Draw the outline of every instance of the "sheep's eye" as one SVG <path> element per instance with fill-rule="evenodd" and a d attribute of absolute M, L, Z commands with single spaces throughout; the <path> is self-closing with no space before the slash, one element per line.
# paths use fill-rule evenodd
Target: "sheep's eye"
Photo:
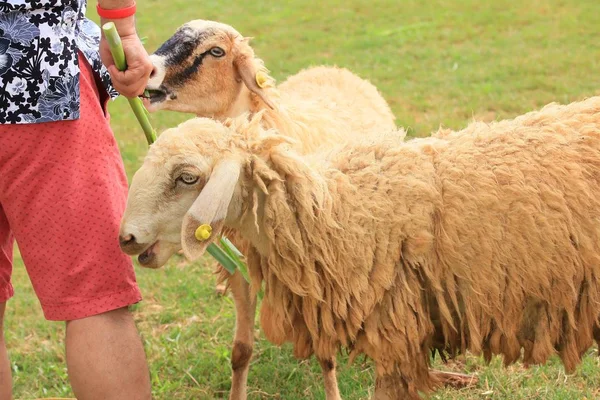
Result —
<path fill-rule="evenodd" d="M 219 57 L 221 57 L 225 55 L 225 51 L 219 47 L 214 47 L 209 50 L 209 51 L 211 55 L 218 58 Z"/>
<path fill-rule="evenodd" d="M 194 184 L 198 181 L 198 177 L 189 173 L 182 173 L 178 179 L 180 181 L 188 185 L 190 185 Z"/>

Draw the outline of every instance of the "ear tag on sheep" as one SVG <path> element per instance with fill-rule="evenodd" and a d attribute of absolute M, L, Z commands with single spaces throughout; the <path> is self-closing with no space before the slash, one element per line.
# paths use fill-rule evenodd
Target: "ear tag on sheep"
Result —
<path fill-rule="evenodd" d="M 259 71 L 259 72 L 256 73 L 255 78 L 257 84 L 260 88 L 264 88 L 267 81 L 267 77 L 265 73 Z"/>
<path fill-rule="evenodd" d="M 195 238 L 199 241 L 201 242 L 206 240 L 211 236 L 212 232 L 212 227 L 208 224 L 202 224 L 196 229 L 195 234 Z"/>

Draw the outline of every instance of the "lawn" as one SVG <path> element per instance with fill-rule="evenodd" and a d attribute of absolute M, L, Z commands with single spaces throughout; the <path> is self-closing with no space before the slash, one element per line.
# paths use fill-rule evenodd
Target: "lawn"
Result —
<path fill-rule="evenodd" d="M 291 0 L 280 2 L 261 0 L 241 0 L 236 2 L 179 0 L 139 0 L 138 28 L 150 53 L 178 27 L 192 18 L 214 19 L 229 23 L 247 36 L 254 36 L 253 46 L 279 81 L 305 67 L 322 63 L 346 66 L 377 85 L 391 105 L 400 125 L 408 129 L 411 136 L 424 136 L 441 125 L 459 129 L 473 119 L 488 121 L 515 116 L 554 101 L 569 102 L 600 93 L 600 3 L 596 0 L 497 0 L 488 2 L 471 0 Z M 133 307 L 151 367 L 155 399 L 202 399 L 227 398 L 230 374 L 229 361 L 234 319 L 233 303 L 229 297 L 216 294 L 210 262 L 189 264 L 179 257 L 159 271 L 136 269 L 145 301 Z M 6 318 L 6 333 L 13 370 L 16 399 L 72 395 L 67 379 L 63 346 L 64 324 L 45 322 L 21 261 L 17 257 L 14 275 L 16 297 L 9 302 Z M 600 366 L 597 351 L 594 347 L 574 375 L 566 375 L 556 358 L 546 366 L 524 369 L 520 363 L 505 369 L 497 358 L 488 366 L 472 355 L 444 367 L 436 360 L 436 367 L 476 372 L 481 380 L 475 388 L 440 391 L 432 399 L 600 399 Z M 255 352 L 249 378 L 249 399 L 324 399 L 319 367 L 315 360 L 300 362 L 294 361 L 289 347 L 277 348 L 266 342 L 257 324 Z M 140 164 L 147 148 L 143 134 L 123 98 L 111 104 L 112 122 L 130 177 Z M 349 400 L 367 399 L 372 392 L 373 364 L 361 359 L 348 366 L 342 356 L 338 379 L 343 397 Z M 159 132 L 190 116 L 163 112 L 152 115 L 152 121 Z M 93 1 L 87 14 L 96 20 Z"/>

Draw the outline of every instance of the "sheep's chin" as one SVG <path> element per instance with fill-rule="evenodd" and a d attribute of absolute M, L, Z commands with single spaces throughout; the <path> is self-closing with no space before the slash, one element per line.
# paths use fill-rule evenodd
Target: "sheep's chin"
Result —
<path fill-rule="evenodd" d="M 152 102 L 150 99 L 146 98 L 142 98 L 143 103 L 145 107 L 149 112 L 153 113 L 160 110 L 164 109 L 166 104 L 168 102 L 168 98 L 162 101 L 156 101 Z"/>
<path fill-rule="evenodd" d="M 181 248 L 182 245 L 158 240 L 138 256 L 138 262 L 141 267 L 152 269 L 157 269 L 163 267 L 171 257 L 174 254 Z"/>

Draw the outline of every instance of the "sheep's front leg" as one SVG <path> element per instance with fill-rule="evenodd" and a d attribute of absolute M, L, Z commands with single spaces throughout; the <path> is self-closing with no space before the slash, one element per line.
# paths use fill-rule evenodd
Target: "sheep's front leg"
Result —
<path fill-rule="evenodd" d="M 238 270 L 229 279 L 229 283 L 236 310 L 236 324 L 234 341 L 231 359 L 232 373 L 232 385 L 229 400 L 246 400 L 247 396 L 247 380 L 251 356 L 253 351 L 256 298 L 251 298 L 249 285 Z"/>
<path fill-rule="evenodd" d="M 324 385 L 326 397 L 326 400 L 342 400 L 339 391 L 336 374 L 336 361 L 335 357 L 330 359 L 320 359 L 318 360 L 321 367 L 324 381 Z"/>

